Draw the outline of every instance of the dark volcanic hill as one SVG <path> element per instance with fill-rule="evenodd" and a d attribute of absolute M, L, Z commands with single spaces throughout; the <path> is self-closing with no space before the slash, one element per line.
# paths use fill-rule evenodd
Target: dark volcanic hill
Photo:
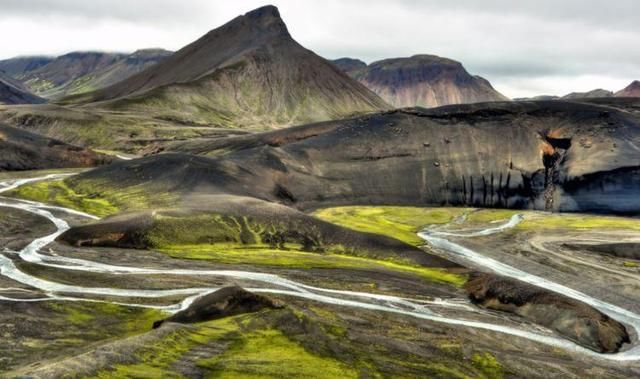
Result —
<path fill-rule="evenodd" d="M 0 104 L 31 104 L 44 103 L 45 100 L 31 93 L 23 84 L 0 71 Z"/>
<path fill-rule="evenodd" d="M 615 93 L 616 98 L 617 97 L 640 97 L 640 81 L 636 80 L 637 81 L 633 81 L 630 85 L 623 89 Z"/>
<path fill-rule="evenodd" d="M 216 126 L 231 127 L 253 126 L 268 127 L 288 126 L 293 124 L 344 117 L 351 114 L 369 112 L 389 108 L 386 103 L 366 88 L 340 71 L 334 65 L 301 46 L 293 40 L 275 7 L 267 6 L 245 14 L 210 32 L 157 65 L 112 86 L 86 95 L 68 98 L 64 102 L 104 102 L 98 105 L 110 109 L 155 113 L 160 117 Z"/>
<path fill-rule="evenodd" d="M 96 153 L 90 150 L 70 145 L 26 131 L 0 124 L 0 167 L 0 171 L 26 170 L 56 168 L 77 167 L 90 167 L 111 162 L 112 158 L 108 156 Z"/>
<path fill-rule="evenodd" d="M 0 60 L 0 70 L 11 76 L 16 78 L 35 70 L 49 63 L 55 59 L 54 57 L 42 56 L 26 56 L 22 57 L 18 57 L 4 60 Z"/>
<path fill-rule="evenodd" d="M 614 95 L 613 92 L 607 90 L 601 89 L 596 89 L 586 92 L 573 92 L 560 98 L 566 100 L 578 99 L 591 98 L 597 98 L 610 97 Z"/>
<path fill-rule="evenodd" d="M 375 62 L 367 66 L 358 66 L 359 61 L 346 58 L 334 61 L 336 65 L 380 96 L 386 101 L 397 107 L 410 107 L 414 106 L 429 107 L 435 107 L 444 105 L 509 100 L 504 96 L 496 91 L 486 79 L 469 74 L 461 63 L 449 59 L 431 55 L 416 55 L 408 58 L 387 59 Z"/>
<path fill-rule="evenodd" d="M 104 183 L 105 189 L 117 190 L 149 188 L 152 193 L 171 192 L 184 199 L 195 194 L 228 193 L 290 204 L 302 209 L 337 204 L 465 205 L 491 207 L 527 208 L 569 211 L 640 212 L 636 189 L 640 186 L 640 120 L 633 114 L 607 106 L 561 101 L 535 102 L 506 102 L 384 112 L 358 118 L 307 125 L 266 133 L 215 140 L 191 141 L 173 144 L 172 150 L 197 154 L 210 154 L 212 158 L 182 154 L 162 154 L 98 169 L 73 179 L 79 185 L 86 180 L 95 190 L 95 183 Z"/>

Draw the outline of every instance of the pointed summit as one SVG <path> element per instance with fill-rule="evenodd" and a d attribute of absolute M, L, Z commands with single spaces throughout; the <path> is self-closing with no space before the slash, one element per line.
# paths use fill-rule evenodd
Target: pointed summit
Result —
<path fill-rule="evenodd" d="M 271 5 L 267 5 L 256 9 L 251 11 L 240 17 L 241 18 L 243 17 L 247 19 L 249 23 L 254 24 L 252 25 L 260 26 L 265 29 L 269 29 L 283 31 L 288 34 L 287 28 L 284 22 L 281 18 L 279 11 L 275 6 Z"/>
<path fill-rule="evenodd" d="M 99 103 L 99 107 L 157 114 L 161 117 L 184 122 L 223 127 L 254 127 L 262 129 L 346 117 L 354 114 L 381 110 L 389 107 L 382 99 L 327 61 L 301 46 L 291 37 L 275 6 L 266 6 L 237 17 L 183 48 L 161 62 L 115 85 L 84 95 L 67 98 L 65 102 Z"/>

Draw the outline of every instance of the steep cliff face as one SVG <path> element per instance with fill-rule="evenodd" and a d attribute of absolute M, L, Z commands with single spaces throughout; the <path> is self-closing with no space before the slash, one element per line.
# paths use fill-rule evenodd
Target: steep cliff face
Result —
<path fill-rule="evenodd" d="M 118 186 L 140 186 L 140 173 L 159 191 L 171 188 L 185 197 L 194 192 L 229 193 L 275 201 L 303 208 L 335 204 L 372 204 L 459 205 L 577 211 L 604 210 L 619 212 L 640 212 L 640 203 L 633 200 L 640 185 L 640 177 L 627 174 L 640 166 L 640 127 L 638 119 L 627 113 L 608 107 L 558 101 L 543 102 L 513 102 L 441 107 L 430 110 L 412 109 L 381 113 L 348 120 L 320 123 L 267 133 L 217 140 L 191 141 L 173 144 L 169 150 L 199 154 L 222 155 L 213 159 L 182 154 L 165 154 L 107 167 L 79 176 L 78 180 L 101 180 L 108 184 L 108 178 L 118 177 Z"/>
<path fill-rule="evenodd" d="M 386 101 L 397 107 L 410 107 L 414 106 L 429 107 L 435 107 L 444 105 L 509 100 L 504 96 L 496 91 L 486 79 L 469 74 L 460 63 L 452 60 L 431 55 L 417 55 L 407 58 L 388 59 L 375 62 L 367 66 L 362 66 L 362 62 L 347 58 L 334 61 L 336 65 L 376 93 Z"/>
<path fill-rule="evenodd" d="M 244 127 L 257 126 L 264 129 L 322 120 L 332 119 L 390 108 L 383 100 L 325 60 L 294 41 L 275 7 L 266 6 L 247 13 L 210 32 L 157 65 L 112 86 L 88 94 L 65 99 L 65 103 L 84 103 L 102 101 L 99 107 L 113 110 L 150 113 L 162 118 L 179 120 L 183 122 L 224 127 Z"/>

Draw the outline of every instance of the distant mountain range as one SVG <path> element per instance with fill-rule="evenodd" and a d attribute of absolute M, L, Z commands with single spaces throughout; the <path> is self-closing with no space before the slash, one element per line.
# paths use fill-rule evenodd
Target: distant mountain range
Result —
<path fill-rule="evenodd" d="M 408 58 L 398 58 L 381 60 L 368 65 L 356 59 L 344 58 L 332 61 L 346 73 L 366 86 L 395 107 L 407 107 L 418 106 L 430 108 L 444 105 L 496 101 L 505 101 L 510 100 L 495 90 L 487 80 L 481 77 L 469 74 L 460 62 L 432 55 L 415 55 Z"/>
<path fill-rule="evenodd" d="M 573 92 L 562 97 L 560 99 L 569 100 L 573 99 L 594 98 L 609 97 L 614 95 L 613 92 L 607 90 L 601 89 L 597 89 L 586 92 Z"/>
<path fill-rule="evenodd" d="M 596 89 L 585 92 L 573 92 L 563 96 L 542 95 L 533 97 L 523 98 L 514 98 L 514 100 L 519 101 L 542 100 L 567 100 L 590 99 L 596 98 L 619 97 L 640 97 L 640 81 L 635 80 L 629 86 L 615 93 L 611 91 L 603 89 Z"/>
<path fill-rule="evenodd" d="M 74 52 L 54 58 L 35 57 L 21 57 L 0 61 L 0 69 L 4 68 L 15 78 L 21 81 L 32 91 L 40 96 L 52 99 L 56 99 L 68 95 L 83 93 L 105 87 L 120 81 L 157 63 L 172 54 L 172 52 L 159 49 L 138 50 L 132 54 L 93 52 Z"/>
<path fill-rule="evenodd" d="M 31 104 L 44 103 L 46 100 L 39 97 L 30 92 L 22 83 L 14 79 L 2 71 L 0 71 L 0 104 Z"/>

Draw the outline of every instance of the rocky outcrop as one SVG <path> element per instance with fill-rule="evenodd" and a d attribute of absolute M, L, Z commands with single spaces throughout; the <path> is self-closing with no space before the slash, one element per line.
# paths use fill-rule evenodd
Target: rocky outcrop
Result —
<path fill-rule="evenodd" d="M 179 312 L 165 319 L 154 322 L 153 329 L 158 328 L 166 322 L 185 323 L 194 323 L 208 321 L 240 314 L 256 312 L 269 308 L 274 309 L 283 307 L 283 305 L 264 296 L 249 292 L 238 286 L 232 286 L 223 288 L 216 291 L 198 298 L 186 309 Z"/>
<path fill-rule="evenodd" d="M 376 93 L 386 101 L 397 107 L 435 107 L 444 105 L 509 100 L 504 96 L 496 91 L 486 79 L 469 74 L 460 63 L 452 60 L 431 55 L 416 55 L 408 58 L 401 58 L 387 59 L 375 62 L 367 66 L 363 62 L 349 58 L 343 58 L 332 62 L 344 71 Z"/>
<path fill-rule="evenodd" d="M 516 314 L 532 322 L 549 328 L 580 345 L 600 353 L 614 353 L 619 351 L 623 344 L 630 342 L 630 338 L 624 326 L 591 306 L 545 289 L 512 279 L 505 278 L 490 274 L 476 274 L 464 285 L 471 300 L 479 305 L 492 309 Z"/>

